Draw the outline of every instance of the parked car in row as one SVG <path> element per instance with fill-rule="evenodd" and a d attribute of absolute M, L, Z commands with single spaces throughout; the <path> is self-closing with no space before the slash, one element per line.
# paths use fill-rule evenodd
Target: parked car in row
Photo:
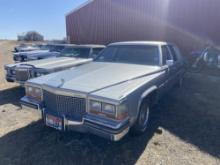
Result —
<path fill-rule="evenodd" d="M 101 52 L 97 58 L 92 62 L 82 65 L 78 67 L 29 80 L 25 85 L 26 91 L 26 96 L 21 99 L 21 105 L 40 114 L 44 120 L 45 125 L 60 130 L 74 130 L 82 132 L 89 132 L 114 141 L 117 141 L 124 137 L 130 130 L 139 134 L 145 132 L 148 126 L 149 119 L 153 106 L 161 96 L 176 84 L 181 83 L 183 75 L 185 71 L 183 59 L 178 48 L 172 44 L 164 42 L 121 42 L 111 44 Z"/>
<path fill-rule="evenodd" d="M 15 62 L 22 62 L 36 60 L 44 59 L 58 56 L 63 49 L 64 49 L 66 45 L 62 44 L 46 44 L 44 45 L 39 45 L 40 49 L 34 50 L 33 51 L 19 52 L 13 54 L 13 58 Z"/>
<path fill-rule="evenodd" d="M 76 66 L 86 63 L 91 62 L 93 58 L 97 56 L 97 54 L 106 46 L 100 45 L 67 45 L 61 52 L 58 56 L 53 58 L 41 60 L 25 62 L 5 65 L 6 75 L 6 80 L 9 82 L 17 82 L 21 84 L 22 85 L 29 79 L 30 79 L 44 75 L 55 72 L 67 69 Z"/>
<path fill-rule="evenodd" d="M 60 51 L 62 51 L 64 49 L 65 45 L 63 44 L 40 44 L 36 46 L 40 49 L 38 49 L 31 51 L 21 52 L 15 53 L 13 54 L 13 58 L 15 62 L 20 62 L 36 60 L 48 58 L 53 57 L 59 55 Z"/>
<path fill-rule="evenodd" d="M 41 48 L 37 45 L 29 44 L 20 44 L 20 45 L 15 47 L 14 50 L 14 52 L 26 52 L 31 51 L 38 50 Z"/>
<path fill-rule="evenodd" d="M 207 69 L 220 69 L 220 50 L 217 48 L 210 46 L 209 46 L 198 52 L 193 52 L 191 55 L 195 56 L 194 63 L 192 65 L 192 71 L 196 72 L 200 72 L 201 70 L 206 68 Z"/>

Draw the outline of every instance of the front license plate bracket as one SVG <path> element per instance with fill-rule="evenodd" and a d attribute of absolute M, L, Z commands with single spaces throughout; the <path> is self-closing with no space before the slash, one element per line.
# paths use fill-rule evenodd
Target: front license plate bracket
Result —
<path fill-rule="evenodd" d="M 51 115 L 46 114 L 46 118 L 45 121 L 46 125 L 55 129 L 62 131 L 63 129 L 63 122 L 62 118 L 61 118 Z"/>

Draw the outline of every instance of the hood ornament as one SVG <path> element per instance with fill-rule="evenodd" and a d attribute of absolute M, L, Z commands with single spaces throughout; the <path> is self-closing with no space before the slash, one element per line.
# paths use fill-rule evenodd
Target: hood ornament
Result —
<path fill-rule="evenodd" d="M 60 80 L 61 80 L 61 84 L 57 87 L 60 88 L 64 85 L 65 81 L 62 77 Z"/>

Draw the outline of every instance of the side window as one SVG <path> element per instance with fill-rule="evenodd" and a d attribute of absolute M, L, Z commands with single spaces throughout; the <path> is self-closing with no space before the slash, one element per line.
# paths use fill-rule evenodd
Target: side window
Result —
<path fill-rule="evenodd" d="M 183 58 L 182 54 L 180 50 L 177 46 L 174 45 L 173 47 L 179 60 L 183 60 Z"/>
<path fill-rule="evenodd" d="M 113 60 L 115 55 L 117 51 L 117 48 L 109 46 L 108 48 L 103 49 L 103 51 L 101 51 L 97 57 L 97 58 L 94 59 L 97 61 L 109 61 L 109 62 Z"/>
<path fill-rule="evenodd" d="M 178 61 L 178 57 L 174 48 L 172 48 L 174 47 L 170 45 L 168 46 L 172 54 L 174 62 Z"/>
<path fill-rule="evenodd" d="M 162 46 L 162 59 L 163 65 L 166 65 L 166 61 L 168 60 L 172 60 L 172 57 L 169 50 L 167 46 Z"/>
<path fill-rule="evenodd" d="M 92 55 L 93 58 L 96 58 L 99 53 L 104 49 L 102 48 L 93 48 Z"/>

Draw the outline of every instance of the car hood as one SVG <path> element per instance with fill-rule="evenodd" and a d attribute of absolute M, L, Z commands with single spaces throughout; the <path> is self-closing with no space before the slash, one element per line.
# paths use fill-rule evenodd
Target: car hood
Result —
<path fill-rule="evenodd" d="M 58 52 L 51 52 L 47 51 L 49 52 L 45 52 L 37 53 L 29 54 L 28 53 L 27 58 L 31 60 L 32 58 L 34 60 L 40 58 L 49 58 L 56 57 L 61 54 Z"/>
<path fill-rule="evenodd" d="M 43 69 L 47 70 L 62 67 L 71 66 L 80 65 L 78 64 L 89 62 L 93 60 L 91 59 L 74 58 L 70 57 L 59 57 L 55 58 L 51 58 L 40 60 L 26 62 L 20 63 L 16 65 L 17 69 L 19 67 L 25 68 L 23 67 L 28 67 L 32 66 L 37 69 Z"/>
<path fill-rule="evenodd" d="M 30 82 L 38 84 L 43 84 L 47 86 L 58 88 L 66 90 L 70 90 L 77 91 L 85 93 L 90 93 L 105 89 L 118 84 L 123 83 L 129 80 L 132 81 L 132 79 L 137 78 L 143 76 L 147 76 L 156 73 L 161 70 L 161 67 L 157 66 L 136 65 L 132 64 L 107 63 L 101 62 L 92 62 L 87 64 L 55 74 L 48 77 L 30 80 Z"/>
<path fill-rule="evenodd" d="M 31 51 L 23 52 L 14 53 L 14 56 L 24 55 L 29 56 L 30 55 L 34 55 L 42 53 L 46 53 L 50 51 L 48 50 L 35 50 Z"/>

